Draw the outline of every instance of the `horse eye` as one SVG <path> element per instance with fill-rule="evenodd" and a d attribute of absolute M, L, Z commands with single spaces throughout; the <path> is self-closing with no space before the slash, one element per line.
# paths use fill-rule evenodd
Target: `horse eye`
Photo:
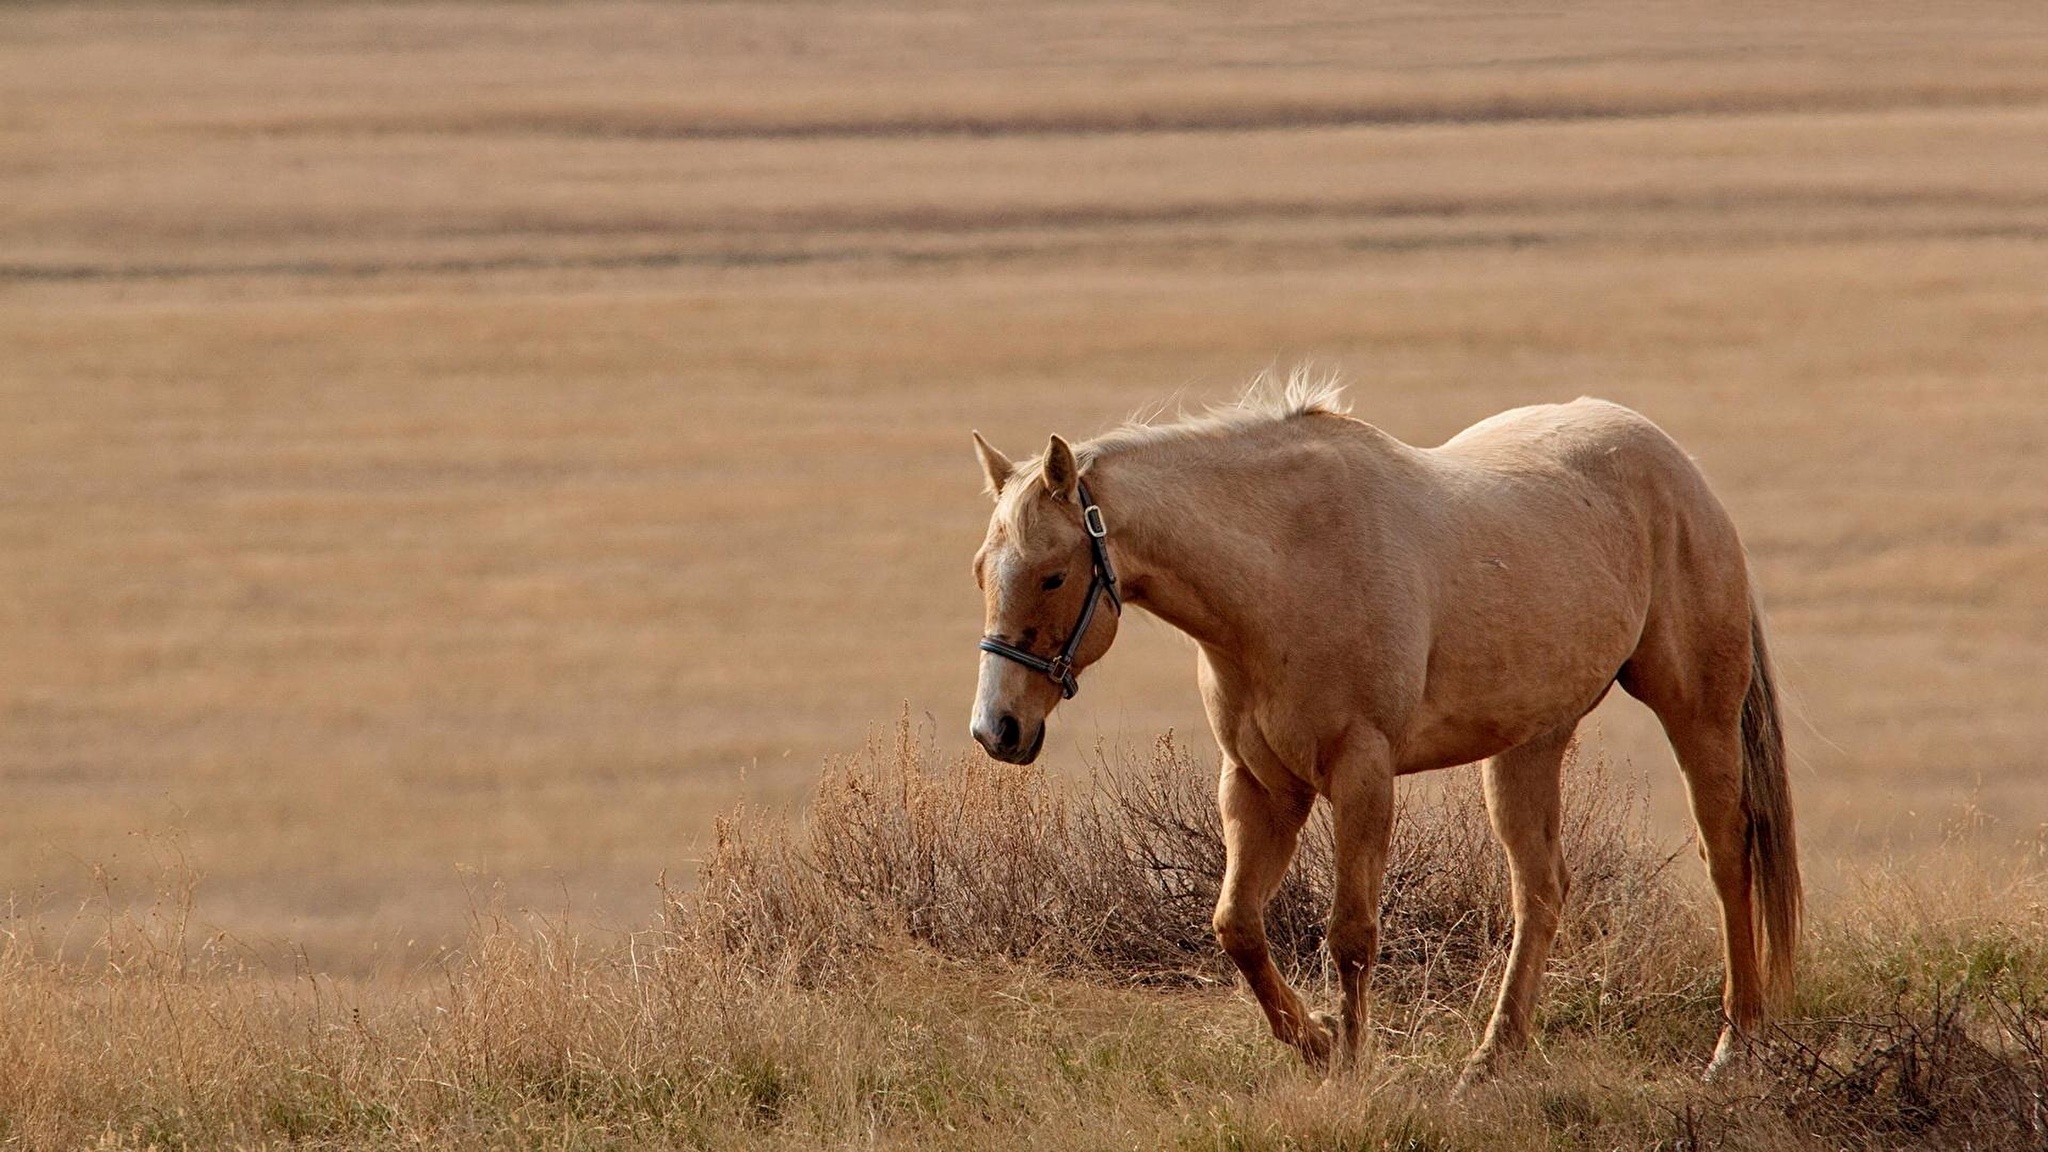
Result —
<path fill-rule="evenodd" d="M 1065 574 L 1055 574 L 1046 578 L 1042 583 L 1042 590 L 1051 591 L 1056 589 L 1062 586 L 1065 580 Z"/>

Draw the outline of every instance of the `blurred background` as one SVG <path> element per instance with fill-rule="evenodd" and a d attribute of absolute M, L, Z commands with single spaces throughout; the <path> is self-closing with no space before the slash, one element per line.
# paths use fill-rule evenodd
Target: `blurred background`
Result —
<path fill-rule="evenodd" d="M 2040 844 L 2048 802 L 2048 25 L 2038 3 L 1497 7 L 1462 4 L 1103 4 L 29 4 L 0 8 L 0 892 L 60 911 L 96 889 L 135 899 L 167 859 L 197 871 L 204 919 L 258 948 L 294 941 L 316 966 L 345 971 L 458 931 L 481 890 L 633 923 L 652 910 L 657 876 L 688 883 L 717 814 L 739 801 L 795 806 L 819 767 L 903 715 L 942 748 L 964 750 L 981 614 L 968 566 L 987 518 L 968 428 L 1021 456 L 1145 412 L 1230 400 L 1257 370 L 1307 361 L 1345 374 L 1356 415 L 1425 445 L 1505 407 L 1593 394 L 1638 406 L 1692 450 L 1745 532 L 1790 699 L 1802 836 L 1822 889 L 1963 830 L 2006 852 Z M 1055 721 L 1044 764 L 1059 773 L 1172 728 L 1213 762 L 1185 641 L 1151 621 L 1125 634 Z M 1681 844 L 1684 802 L 1652 721 L 1630 701 L 1609 701 L 1591 741 L 1649 781 L 1657 821 Z"/>

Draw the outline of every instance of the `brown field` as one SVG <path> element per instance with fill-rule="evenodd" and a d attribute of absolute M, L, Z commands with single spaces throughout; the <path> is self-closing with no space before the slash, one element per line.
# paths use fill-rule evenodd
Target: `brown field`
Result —
<path fill-rule="evenodd" d="M 262 956 L 291 945 L 314 970 L 363 975 L 462 936 L 481 890 L 607 923 L 642 923 L 662 872 L 686 885 L 707 853 L 713 816 L 738 800 L 797 801 L 826 755 L 851 751 L 906 706 L 943 749 L 963 747 L 981 608 L 966 566 L 986 518 L 968 428 L 1019 454 L 1159 407 L 1227 400 L 1256 370 L 1308 360 L 1346 375 L 1357 415 L 1425 444 L 1505 407 L 1593 393 L 1639 407 L 1691 448 L 1735 514 L 1758 572 L 1791 707 L 1801 830 L 1825 915 L 1885 859 L 1949 860 L 1931 847 L 1965 827 L 1980 858 L 2017 858 L 2048 819 L 2048 22 L 2037 4 L 1807 4 L 1714 9 L 1611 4 L 1529 12 L 1455 4 L 1102 5 L 755 4 L 7 5 L 0 14 L 0 891 L 61 916 L 91 890 L 138 901 L 166 857 L 198 872 L 199 919 Z M 1056 720 L 1048 760 L 1065 772 L 1171 729 L 1204 747 L 1188 646 L 1159 625 L 1131 628 Z M 1681 803 L 1648 714 L 1612 700 L 1594 743 L 1647 776 L 1655 827 L 1682 836 Z"/>

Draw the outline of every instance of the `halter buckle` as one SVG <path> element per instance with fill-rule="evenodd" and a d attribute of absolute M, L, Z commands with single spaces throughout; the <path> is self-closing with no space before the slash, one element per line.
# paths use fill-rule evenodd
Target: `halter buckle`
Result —
<path fill-rule="evenodd" d="M 1073 673 L 1073 662 L 1070 656 L 1063 653 L 1056 656 L 1047 664 L 1046 675 L 1059 686 L 1063 699 L 1070 699 L 1078 693 L 1078 682 Z"/>
<path fill-rule="evenodd" d="M 1107 532 L 1102 512 L 1099 506 L 1091 503 L 1084 508 L 1082 514 L 1084 526 L 1091 537 L 1097 540 L 1102 540 L 1106 538 Z"/>

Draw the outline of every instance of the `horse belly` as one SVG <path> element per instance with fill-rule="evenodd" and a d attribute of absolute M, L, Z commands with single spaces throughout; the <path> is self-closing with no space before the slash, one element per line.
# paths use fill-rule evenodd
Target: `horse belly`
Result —
<path fill-rule="evenodd" d="M 1636 645 L 1643 626 L 1645 603 L 1625 588 L 1626 581 L 1595 579 L 1572 589 L 1573 594 L 1519 597 L 1521 610 L 1503 620 L 1451 622 L 1456 634 L 1438 637 L 1432 645 L 1421 703 L 1398 744 L 1397 772 L 1411 773 L 1481 760 L 1576 721 L 1600 701 Z"/>
<path fill-rule="evenodd" d="M 1572 693 L 1561 693 L 1521 711 L 1491 710 L 1482 708 L 1435 713 L 1421 719 L 1400 746 L 1395 773 L 1405 775 L 1481 761 L 1525 743 L 1580 718 L 1599 703 L 1613 683 L 1612 671 L 1603 676 L 1575 681 Z"/>

